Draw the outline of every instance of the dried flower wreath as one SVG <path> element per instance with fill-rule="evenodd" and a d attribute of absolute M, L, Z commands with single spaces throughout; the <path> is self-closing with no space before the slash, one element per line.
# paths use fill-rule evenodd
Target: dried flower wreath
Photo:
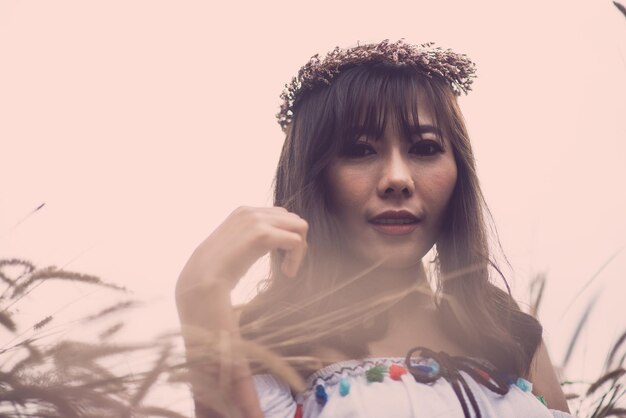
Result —
<path fill-rule="evenodd" d="M 292 78 L 291 83 L 285 85 L 285 89 L 280 96 L 283 102 L 276 116 L 281 127 L 284 131 L 291 122 L 295 105 L 304 92 L 330 84 L 332 79 L 344 70 L 366 63 L 382 62 L 400 66 L 411 66 L 422 72 L 429 77 L 438 76 L 444 78 L 457 96 L 462 92 L 467 94 L 475 77 L 475 64 L 464 54 L 458 54 L 449 49 L 445 50 L 439 47 L 433 47 L 434 43 L 428 43 L 417 45 L 406 44 L 402 39 L 391 44 L 387 39 L 377 44 L 367 44 L 345 49 L 337 47 L 322 59 L 316 53 L 299 71 L 297 76 Z"/>

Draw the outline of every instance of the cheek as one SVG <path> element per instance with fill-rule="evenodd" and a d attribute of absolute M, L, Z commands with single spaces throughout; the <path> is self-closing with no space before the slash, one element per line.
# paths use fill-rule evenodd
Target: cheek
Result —
<path fill-rule="evenodd" d="M 424 186 L 427 191 L 431 205 L 431 210 L 433 210 L 438 217 L 442 216 L 447 207 L 453 192 L 457 179 L 457 169 L 456 164 L 452 158 L 451 160 L 437 169 L 430 178 L 429 184 Z"/>
<path fill-rule="evenodd" d="M 354 211 L 355 209 L 363 207 L 363 203 L 367 200 L 370 187 L 368 179 L 361 173 L 356 170 L 351 170 L 347 168 L 330 170 L 327 178 L 327 182 L 330 192 L 330 200 L 333 208 L 340 216 Z"/>

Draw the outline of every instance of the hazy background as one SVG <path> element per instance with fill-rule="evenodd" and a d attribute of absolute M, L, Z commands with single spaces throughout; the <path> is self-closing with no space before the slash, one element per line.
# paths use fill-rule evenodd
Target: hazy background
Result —
<path fill-rule="evenodd" d="M 578 298 L 574 298 L 600 267 L 626 244 L 625 158 L 626 154 L 626 21 L 610 1 L 424 1 L 401 2 L 275 1 L 210 5 L 208 1 L 0 1 L 0 256 L 27 258 L 42 267 L 49 264 L 91 274 L 130 287 L 148 306 L 129 319 L 129 336 L 141 338 L 178 326 L 172 292 L 177 275 L 195 247 L 238 205 L 271 205 L 271 182 L 283 138 L 274 117 L 283 87 L 311 55 L 340 46 L 402 38 L 414 43 L 432 42 L 468 54 L 478 65 L 478 78 L 470 95 L 460 99 L 474 145 L 484 190 L 515 273 L 511 279 L 517 299 L 526 300 L 528 279 L 544 271 L 549 277 L 540 317 L 554 362 L 559 364 L 580 314 L 594 294 L 599 297 L 569 370 L 568 378 L 595 378 L 609 345 L 626 327 L 626 255 L 620 252 Z M 35 322 L 53 312 L 59 323 L 92 310 L 111 294 L 82 287 L 43 285 L 20 306 L 22 316 Z M 263 274 L 262 264 L 250 271 L 249 279 Z M 249 286 L 234 295 L 238 301 L 249 295 Z M 45 206 L 31 217 L 27 215 L 45 201 Z"/>

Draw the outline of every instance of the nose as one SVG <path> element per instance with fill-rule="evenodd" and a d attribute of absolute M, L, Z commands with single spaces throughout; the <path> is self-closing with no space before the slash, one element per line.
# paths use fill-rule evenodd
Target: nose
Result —
<path fill-rule="evenodd" d="M 386 198 L 396 196 L 401 196 L 408 197 L 412 196 L 415 190 L 415 185 L 409 163 L 399 150 L 396 149 L 387 155 L 384 162 L 384 166 L 381 175 L 378 186 L 378 192 L 381 197 Z"/>

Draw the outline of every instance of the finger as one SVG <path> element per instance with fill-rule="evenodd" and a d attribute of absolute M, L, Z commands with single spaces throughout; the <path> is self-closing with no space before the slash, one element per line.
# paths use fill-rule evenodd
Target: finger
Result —
<path fill-rule="evenodd" d="M 300 245 L 289 251 L 285 255 L 281 268 L 285 274 L 289 277 L 295 277 L 303 262 L 306 254 L 307 249 L 307 245 L 305 241 L 302 241 L 301 245 Z"/>
<path fill-rule="evenodd" d="M 268 221 L 273 227 L 281 229 L 299 234 L 304 242 L 307 242 L 309 231 L 309 226 L 308 222 L 301 218 L 296 215 L 292 218 L 279 217 L 279 218 L 268 220 Z"/>
<path fill-rule="evenodd" d="M 286 208 L 279 206 L 268 206 L 270 207 L 265 206 L 261 207 L 246 206 L 242 206 L 238 208 L 235 210 L 244 211 L 266 212 L 269 213 L 289 213 L 289 212 Z"/>
<path fill-rule="evenodd" d="M 260 248 L 265 252 L 276 249 L 284 250 L 286 252 L 290 252 L 304 242 L 302 235 L 298 233 L 271 226 L 262 227 L 263 231 L 260 234 Z"/>
<path fill-rule="evenodd" d="M 297 273 L 306 253 L 307 244 L 305 239 L 298 233 L 289 231 L 279 228 L 273 228 L 266 234 L 265 238 L 264 247 L 271 250 L 276 249 L 283 250 L 285 253 L 281 266 L 281 270 L 289 277 L 294 277 Z"/>
<path fill-rule="evenodd" d="M 292 213 L 288 212 L 286 213 L 279 213 L 267 214 L 268 217 L 267 220 L 272 226 L 279 228 L 288 230 L 294 232 L 299 233 L 303 238 L 306 242 L 309 228 L 308 222 L 299 216 Z"/>
<path fill-rule="evenodd" d="M 305 240 L 307 238 L 308 228 L 308 223 L 302 218 L 296 214 L 288 211 L 284 208 L 280 207 L 239 207 L 236 211 L 244 214 L 250 221 L 251 218 L 254 223 L 268 223 L 273 226 L 291 231 L 300 233 Z"/>
<path fill-rule="evenodd" d="M 289 212 L 286 212 L 273 217 L 270 221 L 275 227 L 295 232 L 301 235 L 302 241 L 300 245 L 286 252 L 281 268 L 285 275 L 289 277 L 295 277 L 306 256 L 307 246 L 307 236 L 309 227 L 307 222 L 297 215 Z"/>

